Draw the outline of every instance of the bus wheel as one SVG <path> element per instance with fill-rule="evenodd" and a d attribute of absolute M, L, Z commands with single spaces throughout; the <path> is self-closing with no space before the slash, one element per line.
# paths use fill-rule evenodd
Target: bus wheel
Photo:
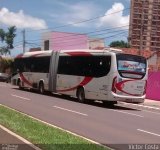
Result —
<path fill-rule="evenodd" d="M 40 82 L 39 87 L 39 92 L 40 94 L 44 94 L 45 93 L 44 88 L 44 86 L 43 82 Z"/>
<path fill-rule="evenodd" d="M 85 101 L 85 95 L 84 90 L 81 86 L 81 88 L 78 88 L 77 92 L 77 96 L 78 100 L 80 103 L 84 103 Z"/>
<path fill-rule="evenodd" d="M 23 89 L 21 80 L 19 79 L 17 84 L 20 90 L 22 90 Z"/>

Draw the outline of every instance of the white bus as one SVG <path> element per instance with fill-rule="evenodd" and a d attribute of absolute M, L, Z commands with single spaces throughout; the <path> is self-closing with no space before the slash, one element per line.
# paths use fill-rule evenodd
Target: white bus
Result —
<path fill-rule="evenodd" d="M 147 78 L 147 62 L 145 58 L 141 56 L 126 54 L 119 50 L 109 48 L 104 50 L 63 50 L 59 52 L 51 51 L 26 52 L 24 55 L 20 55 L 15 58 L 15 66 L 18 71 L 19 75 L 18 79 L 16 82 L 20 89 L 26 88 L 37 89 L 42 94 L 46 91 L 77 97 L 80 102 L 85 102 L 85 100 L 97 100 L 101 101 L 106 104 L 113 104 L 118 101 L 122 101 L 136 103 L 140 103 L 144 102 L 146 90 Z"/>

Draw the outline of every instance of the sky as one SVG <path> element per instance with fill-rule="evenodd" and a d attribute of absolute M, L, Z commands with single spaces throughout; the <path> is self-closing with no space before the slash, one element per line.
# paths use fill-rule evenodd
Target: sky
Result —
<path fill-rule="evenodd" d="M 41 46 L 41 36 L 43 32 L 54 31 L 68 32 L 77 33 L 84 33 L 91 37 L 105 38 L 105 42 L 106 46 L 110 44 L 110 42 L 117 40 L 127 40 L 129 23 L 130 5 L 130 0 L 0 0 L 0 27 L 6 31 L 8 27 L 15 25 L 17 29 L 16 36 L 14 43 L 14 48 L 11 52 L 12 55 L 16 55 L 22 52 L 22 42 L 23 38 L 22 34 L 22 30 L 25 29 L 26 45 L 26 50 L 32 47 L 37 47 Z"/>

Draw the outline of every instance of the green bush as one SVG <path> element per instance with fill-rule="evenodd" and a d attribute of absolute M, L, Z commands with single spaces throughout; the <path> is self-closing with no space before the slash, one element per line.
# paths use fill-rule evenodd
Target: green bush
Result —
<path fill-rule="evenodd" d="M 13 65 L 14 59 L 12 58 L 2 58 L 0 62 L 0 72 L 7 73 L 9 74 L 12 73 L 13 69 Z"/>

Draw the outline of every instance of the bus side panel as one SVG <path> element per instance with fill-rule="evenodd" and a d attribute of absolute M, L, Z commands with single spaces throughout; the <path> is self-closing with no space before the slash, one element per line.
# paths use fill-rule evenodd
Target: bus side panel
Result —
<path fill-rule="evenodd" d="M 74 96 L 76 96 L 77 89 L 79 86 L 83 86 L 85 91 L 85 97 L 86 99 L 101 100 L 107 100 L 108 96 L 108 90 L 110 90 L 110 86 L 108 84 L 109 79 L 108 76 L 98 78 L 94 78 L 82 76 L 64 75 L 58 74 L 57 79 L 57 92 L 63 94 Z"/>
<path fill-rule="evenodd" d="M 32 78 L 31 76 L 32 80 L 31 82 L 33 83 L 33 88 L 38 88 L 39 86 L 40 79 L 42 82 L 43 80 L 44 85 L 44 89 L 47 90 L 48 90 L 48 73 L 42 73 L 32 72 Z"/>
<path fill-rule="evenodd" d="M 57 72 L 59 57 L 59 52 L 57 52 L 53 51 L 51 57 L 50 63 L 49 76 L 49 91 L 54 92 L 56 92 L 56 88 L 57 76 Z"/>
<path fill-rule="evenodd" d="M 108 83 L 109 80 L 108 75 L 103 77 L 97 78 L 93 78 L 93 80 L 85 86 L 86 97 L 87 99 L 100 100 L 106 101 L 108 98 L 108 91 L 110 88 L 109 83 L 108 85 L 109 81 Z"/>
<path fill-rule="evenodd" d="M 74 96 L 76 96 L 76 94 L 77 88 L 82 81 L 83 81 L 84 77 L 69 75 L 58 74 L 57 77 L 57 92 L 63 94 Z"/>

